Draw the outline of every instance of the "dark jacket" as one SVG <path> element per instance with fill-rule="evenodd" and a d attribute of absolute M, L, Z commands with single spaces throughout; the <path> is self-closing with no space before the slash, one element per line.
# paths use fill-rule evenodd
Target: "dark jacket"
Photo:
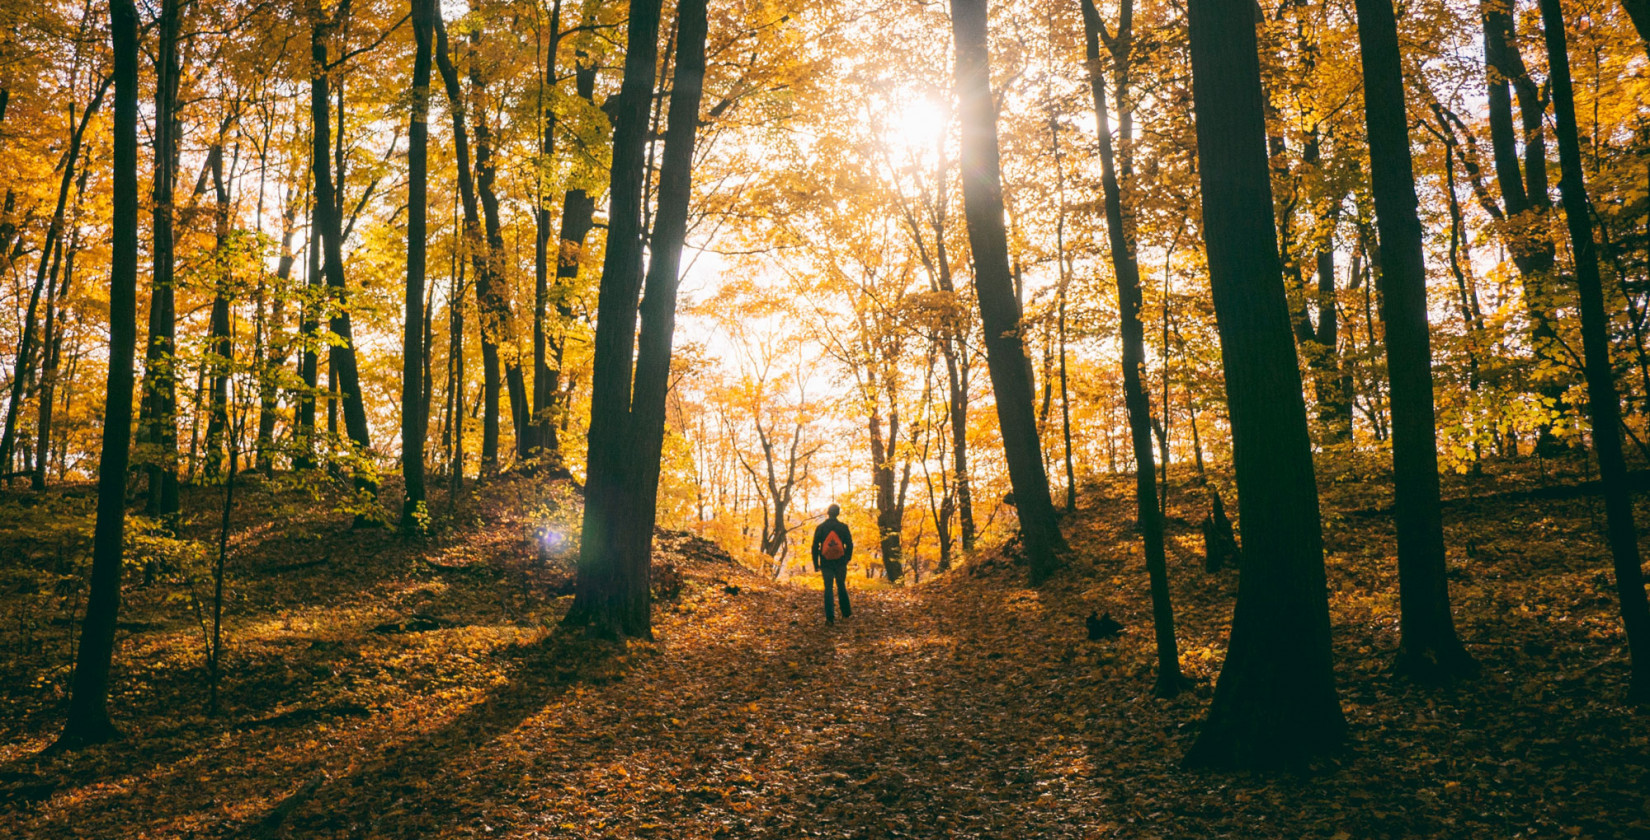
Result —
<path fill-rule="evenodd" d="M 850 530 L 840 519 L 828 518 L 817 526 L 813 536 L 811 554 L 816 569 L 822 560 L 821 550 L 825 537 L 829 532 L 834 530 L 844 544 L 845 550 L 843 555 L 838 562 L 846 563 L 852 557 L 854 545 Z"/>

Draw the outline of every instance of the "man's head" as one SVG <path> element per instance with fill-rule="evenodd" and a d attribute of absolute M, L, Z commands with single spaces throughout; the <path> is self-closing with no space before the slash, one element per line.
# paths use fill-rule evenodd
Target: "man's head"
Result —
<path fill-rule="evenodd" d="M 833 502 L 827 509 L 827 516 L 833 519 L 837 518 L 841 512 L 841 507 Z"/>

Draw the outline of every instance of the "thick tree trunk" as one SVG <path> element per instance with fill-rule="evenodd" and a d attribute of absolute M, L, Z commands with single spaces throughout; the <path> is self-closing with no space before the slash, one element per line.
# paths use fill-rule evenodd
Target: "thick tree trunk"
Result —
<path fill-rule="evenodd" d="M 1137 260 L 1125 226 L 1121 193 L 1114 164 L 1100 47 L 1103 24 L 1094 0 L 1081 0 L 1091 87 L 1097 118 L 1103 194 L 1111 259 L 1118 289 L 1124 391 L 1136 469 L 1137 523 L 1141 532 L 1150 583 L 1158 660 L 1155 693 L 1162 697 L 1174 696 L 1190 684 L 1180 670 L 1166 566 L 1163 518 L 1155 486 L 1149 397 L 1144 382 L 1144 329 L 1140 314 L 1143 303 Z M 1116 40 L 1132 38 L 1132 1 L 1123 0 Z"/>
<path fill-rule="evenodd" d="M 1594 449 L 1598 460 L 1606 510 L 1606 530 L 1613 557 L 1616 582 L 1631 661 L 1628 701 L 1641 704 L 1650 703 L 1650 605 L 1647 600 L 1632 504 L 1622 450 L 1619 399 L 1609 356 L 1608 315 L 1604 302 L 1575 114 L 1565 30 L 1560 0 L 1540 0 L 1547 47 L 1561 167 L 1560 192 L 1573 250 L 1582 321 L 1582 333 Z"/>
<path fill-rule="evenodd" d="M 642 211 L 649 112 L 657 69 L 661 0 L 634 0 L 630 6 L 621 89 L 612 112 L 614 126 L 608 234 L 598 297 L 583 525 L 574 600 L 563 622 L 570 625 L 594 625 L 599 633 L 645 635 L 651 632 L 645 605 L 637 614 L 638 590 L 646 587 L 626 564 L 626 534 L 638 525 L 620 520 L 623 513 L 635 509 L 623 473 L 629 429 L 639 290 L 643 271 Z"/>
<path fill-rule="evenodd" d="M 678 7 L 677 51 L 659 185 L 657 214 L 649 241 L 652 257 L 646 276 L 646 292 L 639 305 L 641 323 L 636 342 L 634 402 L 626 392 L 595 387 L 609 413 L 593 410 L 589 446 L 591 458 L 575 603 L 568 620 L 592 623 L 600 633 L 651 638 L 649 575 L 681 254 L 685 237 L 691 191 L 692 159 L 703 85 L 707 24 L 705 0 L 683 0 Z M 616 323 L 598 314 L 596 373 L 609 385 L 629 382 L 630 340 L 638 308 L 635 299 L 641 256 L 639 242 L 643 137 L 657 56 L 658 8 L 650 1 L 632 4 L 622 100 L 616 125 L 609 258 L 599 295 L 620 315 Z M 615 237 L 621 236 L 633 254 L 614 260 Z M 602 452 L 602 492 L 595 496 L 598 451 Z M 610 353 L 606 370 L 601 365 L 604 349 Z M 619 150 L 626 152 L 622 181 Z M 594 523 L 600 542 L 590 541 Z"/>
<path fill-rule="evenodd" d="M 657 209 L 649 245 L 651 253 L 644 294 L 641 301 L 634 400 L 629 423 L 631 442 L 626 448 L 625 481 L 634 506 L 620 515 L 627 524 L 621 565 L 619 602 L 624 605 L 623 625 L 629 635 L 651 636 L 649 574 L 667 404 L 681 256 L 687 229 L 692 187 L 692 166 L 704 80 L 708 24 L 706 0 L 680 0 L 677 9 L 676 55 L 660 174 Z"/>
<path fill-rule="evenodd" d="M 426 435 L 424 381 L 425 290 L 427 246 L 428 184 L 428 121 L 434 24 L 431 18 L 440 14 L 435 0 L 411 0 L 416 49 L 412 75 L 408 159 L 409 174 L 406 276 L 401 395 L 402 468 L 405 486 L 401 525 L 403 532 L 414 533 L 424 531 L 426 512 L 424 441 Z"/>
<path fill-rule="evenodd" d="M 1274 229 L 1253 4 L 1244 0 L 1191 0 L 1188 10 L 1205 241 L 1224 364 L 1244 541 L 1244 557 L 1228 652 L 1204 726 L 1185 760 L 1190 767 L 1261 768 L 1300 765 L 1340 747 L 1346 729 L 1331 670 L 1330 629 L 1319 514 L 1306 414 Z"/>
<path fill-rule="evenodd" d="M 86 617 L 83 623 L 65 729 L 55 746 L 70 749 L 106 740 L 115 735 L 106 707 L 119 606 L 125 519 L 125 489 L 130 452 L 136 333 L 136 315 L 138 191 L 137 178 L 138 21 L 133 0 L 111 0 L 115 93 L 113 128 L 113 201 L 111 247 L 109 363 L 91 576 Z"/>
<path fill-rule="evenodd" d="M 1391 0 L 1356 0 L 1372 186 L 1382 267 L 1381 296 L 1391 400 L 1395 506 L 1400 592 L 1400 647 L 1395 667 L 1402 673 L 1423 681 L 1435 682 L 1473 673 L 1477 666 L 1456 635 L 1450 608 L 1440 499 L 1422 225 L 1419 219 L 1396 21 Z"/>
<path fill-rule="evenodd" d="M 1066 548 L 1052 500 L 1037 433 L 1034 400 L 1024 340 L 1025 329 L 1008 259 L 994 99 L 990 88 L 987 25 L 987 0 L 952 0 L 952 18 L 956 57 L 955 73 L 962 116 L 961 164 L 965 214 L 975 265 L 975 282 L 996 406 L 1025 549 L 1034 583 L 1046 580 L 1061 563 Z"/>
<path fill-rule="evenodd" d="M 152 285 L 144 368 L 144 390 L 140 431 L 147 444 L 148 492 L 145 511 L 151 516 L 169 518 L 178 512 L 178 445 L 176 419 L 176 328 L 174 266 L 174 191 L 178 160 L 178 136 L 177 99 L 181 72 L 178 40 L 182 22 L 182 0 L 163 0 L 158 21 L 157 68 L 153 138 L 155 150 L 151 216 L 152 251 Z"/>

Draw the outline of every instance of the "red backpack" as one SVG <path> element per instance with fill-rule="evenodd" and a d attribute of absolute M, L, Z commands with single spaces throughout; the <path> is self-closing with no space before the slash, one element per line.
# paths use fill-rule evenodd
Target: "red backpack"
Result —
<path fill-rule="evenodd" d="M 833 561 L 841 559 L 845 552 L 845 546 L 835 529 L 828 531 L 821 547 L 821 555 L 824 559 Z"/>

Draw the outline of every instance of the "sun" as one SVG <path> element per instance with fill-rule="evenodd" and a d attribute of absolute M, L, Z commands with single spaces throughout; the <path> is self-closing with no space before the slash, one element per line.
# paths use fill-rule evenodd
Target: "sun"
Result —
<path fill-rule="evenodd" d="M 933 148 L 946 129 L 947 115 L 937 102 L 927 96 L 913 98 L 897 108 L 886 123 L 890 138 L 896 146 L 909 151 L 920 151 Z"/>

